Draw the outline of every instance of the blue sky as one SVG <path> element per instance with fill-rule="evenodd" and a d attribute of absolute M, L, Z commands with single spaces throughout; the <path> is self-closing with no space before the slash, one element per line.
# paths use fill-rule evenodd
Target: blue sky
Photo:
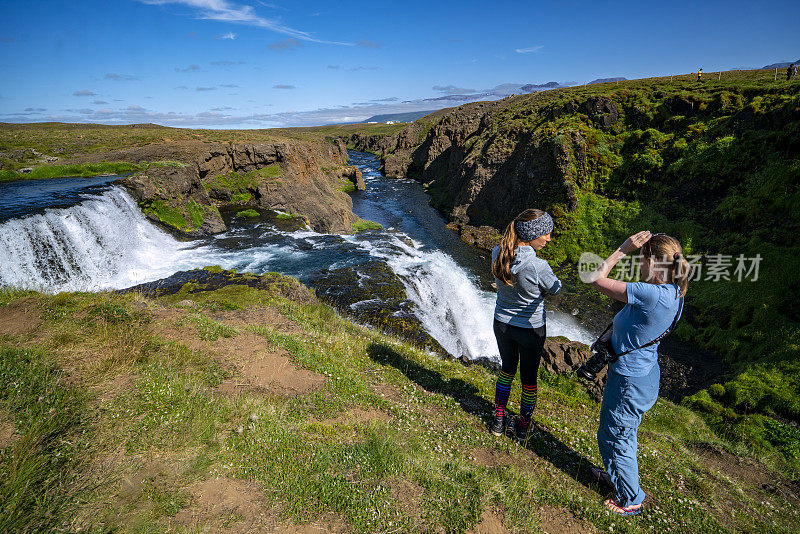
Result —
<path fill-rule="evenodd" d="M 608 77 L 636 78 L 689 72 L 701 66 L 707 72 L 800 59 L 800 42 L 789 21 L 800 18 L 800 2 L 589 2 L 575 1 L 545 2 L 386 2 L 247 0 L 181 0 L 37 1 L 0 0 L 0 122 L 66 121 L 117 124 L 151 122 L 172 126 L 225 128 L 291 126 L 360 121 L 374 114 L 442 108 L 442 102 L 426 100 L 452 94 L 475 95 L 503 84 L 577 83 Z"/>

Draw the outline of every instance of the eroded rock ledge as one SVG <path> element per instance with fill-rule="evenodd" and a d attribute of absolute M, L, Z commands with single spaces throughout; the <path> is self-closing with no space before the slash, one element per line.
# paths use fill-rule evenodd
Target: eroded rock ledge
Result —
<path fill-rule="evenodd" d="M 332 142 L 202 143 L 148 147 L 138 158 L 152 161 L 166 155 L 172 159 L 152 162 L 145 170 L 117 181 L 132 193 L 147 217 L 183 237 L 195 238 L 225 231 L 226 226 L 219 212 L 222 207 L 260 208 L 300 215 L 315 231 L 327 233 L 349 233 L 358 218 L 352 211 L 352 200 L 344 191 L 364 188 L 364 182 L 357 168 L 347 165 L 348 158 L 344 144 L 337 140 Z"/>

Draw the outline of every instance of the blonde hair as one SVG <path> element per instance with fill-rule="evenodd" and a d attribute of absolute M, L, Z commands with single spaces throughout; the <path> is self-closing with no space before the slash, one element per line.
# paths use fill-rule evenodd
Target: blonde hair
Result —
<path fill-rule="evenodd" d="M 655 234 L 643 245 L 641 250 L 643 257 L 651 258 L 662 265 L 659 269 L 666 273 L 666 280 L 663 282 L 674 283 L 679 287 L 679 294 L 682 298 L 686 294 L 688 287 L 688 281 L 690 273 L 690 265 L 683 255 L 682 248 L 678 240 L 673 237 L 663 234 Z"/>
<path fill-rule="evenodd" d="M 538 209 L 527 209 L 521 213 L 512 221 L 508 225 L 504 233 L 500 243 L 500 250 L 497 257 L 492 265 L 492 274 L 499 280 L 510 286 L 514 284 L 514 277 L 510 269 L 511 264 L 515 256 L 515 251 L 520 241 L 517 235 L 515 227 L 515 222 L 527 222 L 541 217 L 545 212 Z"/>

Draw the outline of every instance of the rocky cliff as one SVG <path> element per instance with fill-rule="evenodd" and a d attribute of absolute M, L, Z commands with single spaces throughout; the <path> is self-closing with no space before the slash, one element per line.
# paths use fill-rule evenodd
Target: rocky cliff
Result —
<path fill-rule="evenodd" d="M 152 155 L 167 156 L 172 160 L 151 162 L 144 170 L 119 181 L 135 195 L 144 213 L 153 220 L 186 237 L 195 237 L 224 231 L 226 227 L 218 210 L 223 207 L 260 208 L 282 211 L 303 217 L 316 232 L 348 233 L 358 217 L 352 213 L 352 200 L 344 191 L 365 186 L 357 168 L 347 165 L 347 155 L 343 142 L 336 142 L 208 143 L 155 146 L 136 149 L 137 154 L 119 153 L 114 158 L 152 159 Z"/>
<path fill-rule="evenodd" d="M 640 80 L 551 91 L 462 106 L 427 116 L 393 135 L 364 142 L 379 151 L 386 176 L 415 178 L 423 183 L 437 206 L 466 241 L 489 249 L 516 214 L 528 207 L 544 208 L 555 217 L 553 240 L 541 253 L 554 265 L 574 266 L 583 250 L 606 255 L 636 230 L 649 229 L 678 237 L 686 253 L 697 257 L 685 313 L 675 337 L 691 343 L 682 347 L 689 371 L 710 369 L 706 356 L 722 357 L 732 366 L 726 376 L 715 375 L 717 383 L 685 401 L 703 411 L 719 433 L 736 436 L 754 447 L 782 443 L 780 421 L 800 422 L 800 394 L 795 386 L 800 376 L 800 311 L 796 296 L 800 279 L 800 82 L 775 81 L 770 73 L 759 71 L 723 72 L 719 80 L 698 81 L 683 77 Z M 710 274 L 720 261 L 730 268 L 721 276 Z M 674 389 L 687 391 L 681 383 Z"/>

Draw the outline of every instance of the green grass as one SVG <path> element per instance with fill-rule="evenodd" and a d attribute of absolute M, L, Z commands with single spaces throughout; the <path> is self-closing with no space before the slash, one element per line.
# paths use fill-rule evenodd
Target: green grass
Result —
<path fill-rule="evenodd" d="M 34 167 L 31 172 L 25 173 L 6 169 L 0 170 L 0 182 L 22 179 L 44 179 L 60 177 L 88 177 L 107 174 L 112 175 L 129 173 L 141 169 L 138 165 L 126 162 L 103 162 L 99 163 L 91 163 L 68 165 L 45 165 Z"/>
<path fill-rule="evenodd" d="M 355 191 L 356 191 L 356 187 L 354 183 L 349 180 L 345 180 L 342 184 L 340 188 L 340 191 L 347 193 L 351 193 Z"/>
<path fill-rule="evenodd" d="M 579 482 L 588 465 L 600 461 L 594 438 L 599 407 L 572 378 L 541 374 L 536 419 L 539 429 L 526 448 L 487 433 L 483 417 L 491 409 L 495 376 L 483 368 L 445 360 L 380 333 L 345 321 L 334 309 L 302 296 L 297 281 L 269 274 L 270 291 L 232 285 L 211 292 L 190 284 L 177 294 L 153 300 L 134 295 L 67 293 L 53 296 L 15 290 L 0 290 L 0 318 L 7 303 L 31 297 L 43 320 L 34 337 L 0 337 L 0 407 L 14 413 L 20 428 L 38 428 L 28 422 L 42 419 L 57 428 L 49 449 L 14 444 L 48 468 L 22 471 L 13 486 L 50 481 L 30 488 L 26 506 L 0 506 L 1 525 L 32 525 L 28 530 L 85 529 L 126 532 L 182 530 L 175 522 L 182 508 L 200 506 L 192 488 L 206 480 L 244 479 L 259 494 L 258 509 L 283 524 L 304 525 L 330 516 L 354 532 L 464 532 L 475 528 L 485 510 L 495 510 L 511 531 L 537 531 L 541 525 L 540 511 L 545 505 L 598 531 L 649 532 L 790 531 L 800 515 L 782 496 L 709 468 L 692 452 L 698 444 L 732 450 L 695 412 L 660 399 L 643 423 L 639 435 L 642 481 L 658 505 L 633 521 L 621 521 L 602 510 L 600 492 Z M 221 395 L 213 389 L 226 380 L 247 383 L 236 359 L 254 357 L 242 348 L 247 336 L 256 336 L 258 351 L 286 353 L 293 365 L 325 378 L 319 388 L 288 396 L 269 389 L 243 390 L 241 395 Z M 277 322 L 260 320 L 233 327 L 220 313 L 266 307 L 281 315 Z M 204 528 L 245 527 L 247 514 L 224 511 L 204 517 Z M 191 309 L 170 306 L 188 297 L 197 304 Z M 518 380 L 511 395 L 510 410 L 518 410 Z M 69 365 L 71 385 L 67 386 L 59 366 Z M 4 448 L 0 462 L 4 469 L 13 464 Z M 498 459 L 494 464 L 474 459 L 483 454 Z M 49 501 L 43 501 L 39 487 L 49 487 Z M 14 347 L 27 338 L 35 348 Z M 12 479 L 0 477 L 3 492 Z M 743 513 L 730 518 L 730 505 Z"/>
<path fill-rule="evenodd" d="M 0 451 L 0 532 L 37 532 L 54 531 L 71 520 L 71 515 L 78 506 L 81 493 L 88 488 L 88 482 L 80 473 L 86 462 L 84 451 L 91 434 L 91 413 L 86 404 L 86 393 L 67 384 L 64 373 L 58 368 L 50 354 L 41 351 L 6 346 L 0 348 L 0 407 L 11 414 L 19 435 L 17 441 Z"/>

